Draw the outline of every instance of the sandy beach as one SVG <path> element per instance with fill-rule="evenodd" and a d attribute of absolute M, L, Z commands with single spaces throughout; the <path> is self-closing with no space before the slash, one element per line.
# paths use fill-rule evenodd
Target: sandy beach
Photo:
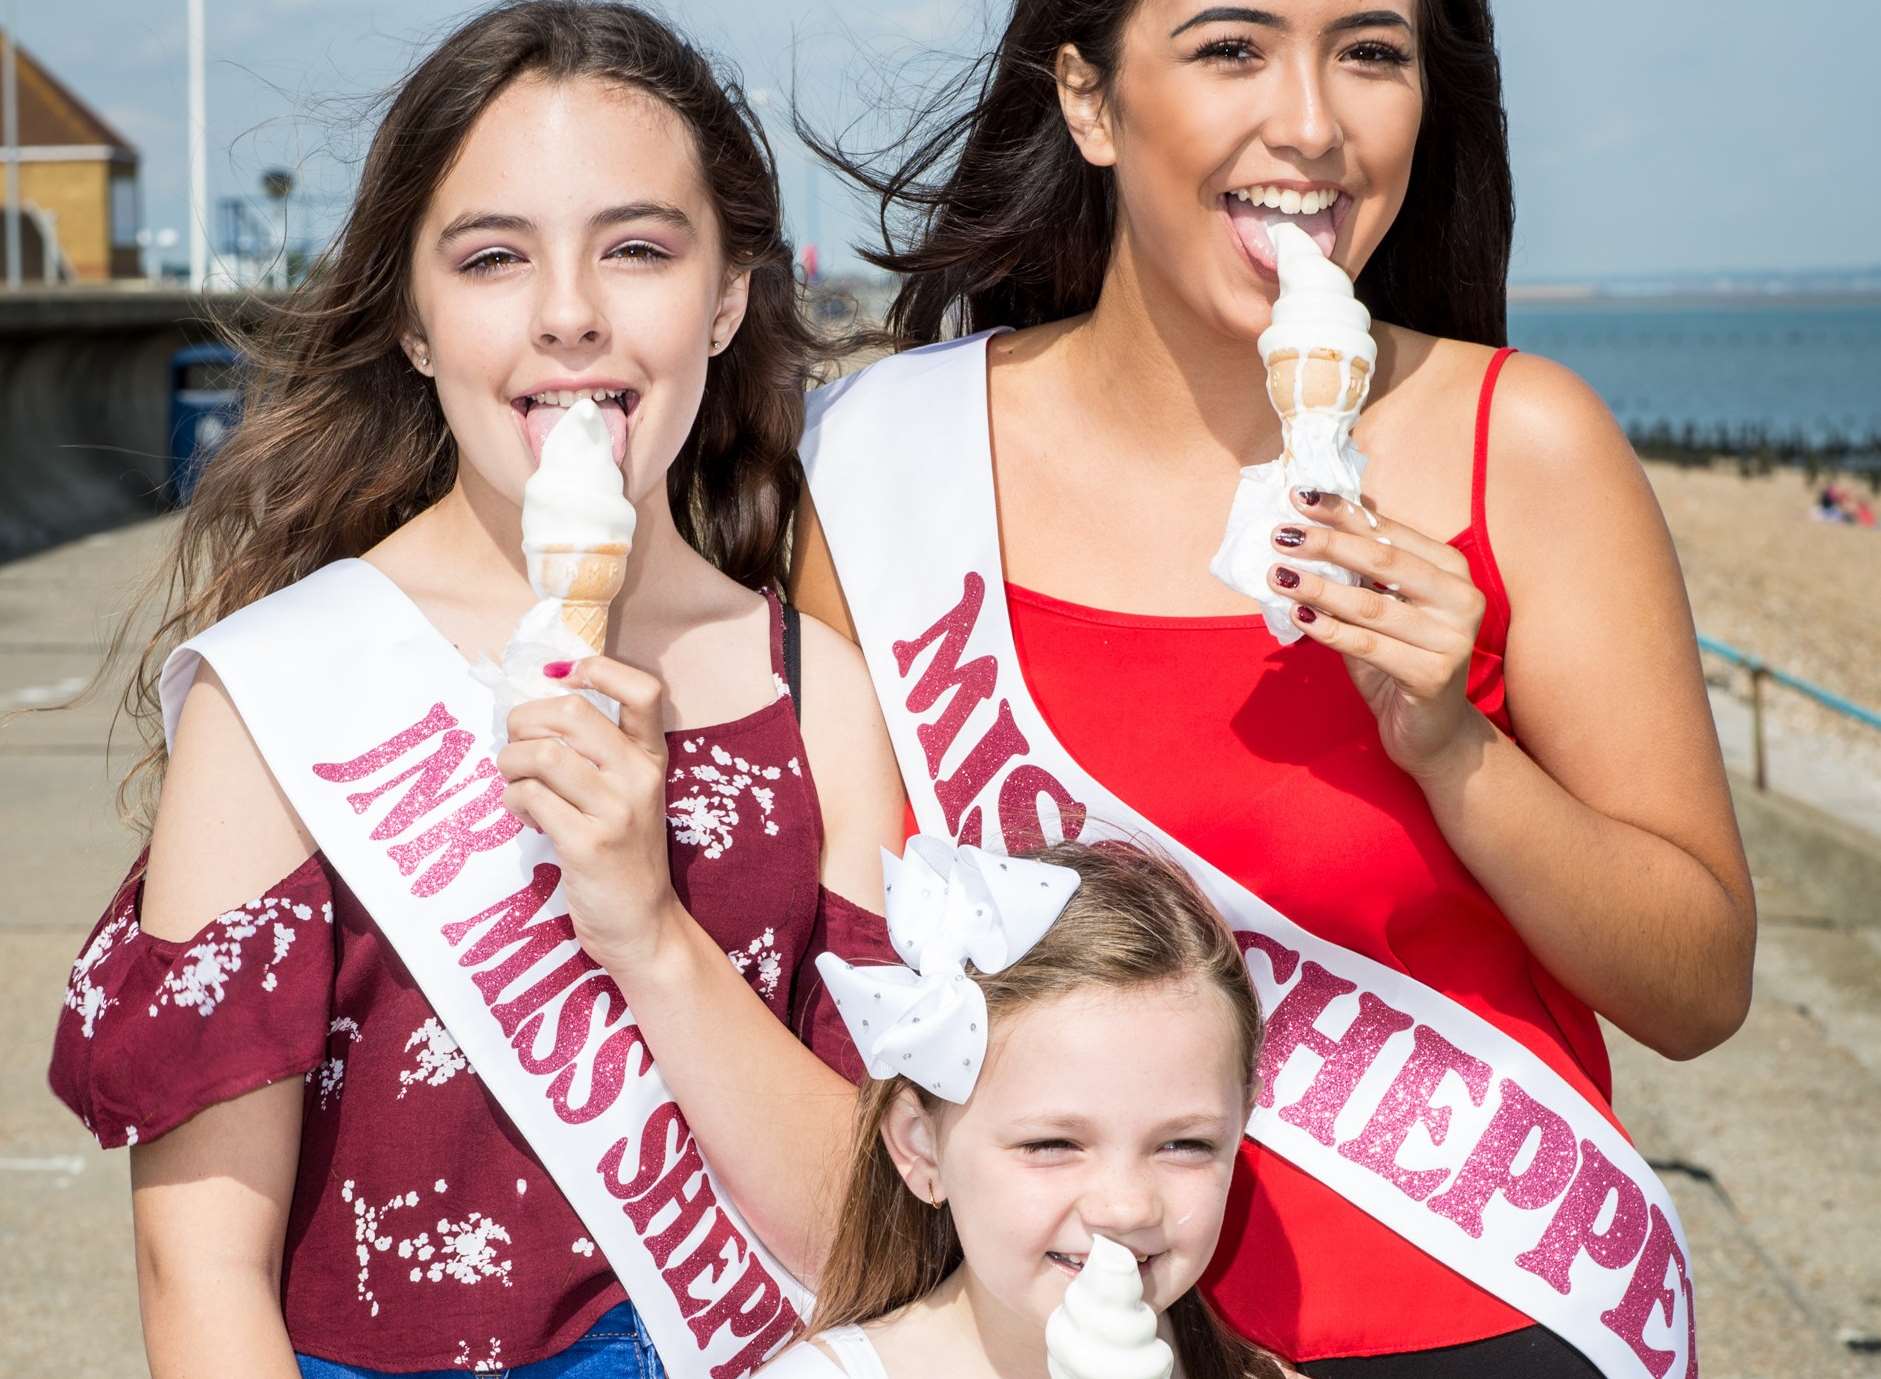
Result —
<path fill-rule="evenodd" d="M 1706 470 L 1650 461 L 1645 465 L 1675 539 L 1699 631 L 1865 707 L 1881 713 L 1881 530 L 1819 522 L 1810 515 L 1816 491 L 1830 478 L 1868 494 L 1864 482 L 1848 475 L 1810 477 L 1794 470 L 1747 477 L 1725 460 Z M 1881 731 L 1841 717 L 1786 689 L 1772 686 L 1767 697 L 1773 766 L 1778 786 L 1809 801 L 1818 788 L 1841 804 L 1881 798 Z M 1707 656 L 1708 676 L 1741 698 L 1746 678 Z M 1881 833 L 1881 811 L 1864 822 Z"/>

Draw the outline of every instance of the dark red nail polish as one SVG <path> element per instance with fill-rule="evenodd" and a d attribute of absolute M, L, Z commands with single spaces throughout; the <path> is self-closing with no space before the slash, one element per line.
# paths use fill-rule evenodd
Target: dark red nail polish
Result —
<path fill-rule="evenodd" d="M 1301 581 L 1299 574 L 1286 567 L 1276 567 L 1274 573 L 1275 582 L 1282 588 L 1290 590 L 1299 588 Z"/>
<path fill-rule="evenodd" d="M 1310 624 L 1317 621 L 1318 615 L 1312 608 L 1302 605 L 1296 609 L 1296 616 L 1300 622 Z"/>
<path fill-rule="evenodd" d="M 547 678 L 556 679 L 566 678 L 573 670 L 573 661 L 556 661 L 544 664 L 542 672 Z"/>
<path fill-rule="evenodd" d="M 1315 506 L 1319 504 L 1323 496 L 1317 489 L 1305 488 L 1296 491 L 1300 502 L 1306 506 Z"/>
<path fill-rule="evenodd" d="M 1305 532 L 1298 528 L 1289 526 L 1280 528 L 1276 533 L 1274 539 L 1278 545 L 1288 548 L 1296 548 L 1302 546 L 1306 538 Z"/>

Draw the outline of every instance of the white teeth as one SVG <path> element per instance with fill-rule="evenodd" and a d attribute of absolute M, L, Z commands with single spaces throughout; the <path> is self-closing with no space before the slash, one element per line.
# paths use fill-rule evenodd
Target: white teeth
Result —
<path fill-rule="evenodd" d="M 1315 215 L 1333 206 L 1339 195 L 1336 189 L 1327 188 L 1302 192 L 1262 184 L 1234 190 L 1232 194 L 1239 201 L 1256 206 L 1264 206 L 1288 215 Z"/>

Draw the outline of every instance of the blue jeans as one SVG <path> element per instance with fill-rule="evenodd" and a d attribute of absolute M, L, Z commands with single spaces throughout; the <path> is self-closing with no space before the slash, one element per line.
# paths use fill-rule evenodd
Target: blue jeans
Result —
<path fill-rule="evenodd" d="M 665 1379 L 666 1372 L 631 1303 L 622 1303 L 603 1315 L 592 1329 L 567 1349 L 547 1359 L 498 1372 L 496 1379 Z M 301 1379 L 463 1379 L 468 1371 L 457 1369 L 397 1375 L 301 1355 L 297 1357 Z"/>

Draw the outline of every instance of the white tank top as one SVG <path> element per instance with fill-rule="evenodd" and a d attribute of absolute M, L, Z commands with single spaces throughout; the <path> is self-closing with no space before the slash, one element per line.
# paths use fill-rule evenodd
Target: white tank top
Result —
<path fill-rule="evenodd" d="M 851 1325 L 832 1329 L 819 1334 L 815 1339 L 835 1354 L 836 1362 L 808 1340 L 800 1340 L 759 1372 L 757 1379 L 890 1379 L 878 1354 L 860 1327 Z"/>

